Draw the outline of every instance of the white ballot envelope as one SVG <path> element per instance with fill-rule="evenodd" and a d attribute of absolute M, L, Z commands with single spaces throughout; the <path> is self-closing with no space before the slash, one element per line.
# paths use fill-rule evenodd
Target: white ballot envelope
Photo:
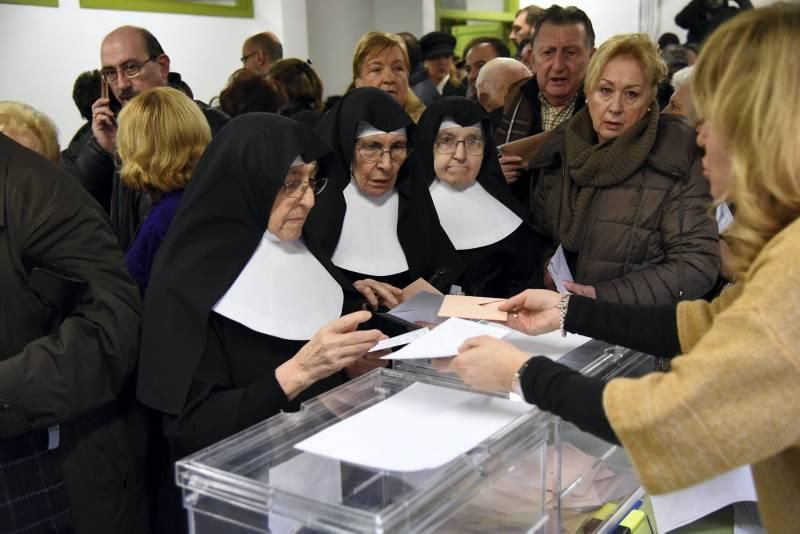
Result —
<path fill-rule="evenodd" d="M 563 282 L 567 281 L 571 282 L 574 281 L 573 277 L 566 260 L 562 245 L 559 246 L 550 261 L 547 268 L 560 294 L 565 294 L 569 291 L 564 287 Z"/>

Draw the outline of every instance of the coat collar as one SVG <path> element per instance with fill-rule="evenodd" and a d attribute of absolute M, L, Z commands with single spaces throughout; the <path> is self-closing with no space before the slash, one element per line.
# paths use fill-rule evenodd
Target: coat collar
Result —
<path fill-rule="evenodd" d="M 0 133 L 0 227 L 6 227 L 6 197 L 5 193 L 7 178 L 9 172 L 11 147 L 10 145 L 11 141 L 7 139 L 4 135 Z"/>

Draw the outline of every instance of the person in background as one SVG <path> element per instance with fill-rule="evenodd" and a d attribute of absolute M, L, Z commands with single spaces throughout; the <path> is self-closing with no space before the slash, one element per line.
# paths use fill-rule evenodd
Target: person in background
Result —
<path fill-rule="evenodd" d="M 667 46 L 672 45 L 681 45 L 679 38 L 675 33 L 670 32 L 666 32 L 659 36 L 657 43 L 660 50 L 663 51 Z"/>
<path fill-rule="evenodd" d="M 608 382 L 583 375 L 545 357 L 525 355 L 507 343 L 486 338 L 467 339 L 456 358 L 440 365 L 458 373 L 467 384 L 492 391 L 514 390 L 526 400 L 602 438 L 623 445 L 647 493 L 658 495 L 685 489 L 742 466 L 749 466 L 755 483 L 759 512 L 766 532 L 783 533 L 796 531 L 796 503 L 800 501 L 800 434 L 795 423 L 800 417 L 800 352 L 800 295 L 796 286 L 800 270 L 800 142 L 796 132 L 800 119 L 797 78 L 800 67 L 800 5 L 780 2 L 745 13 L 722 25 L 707 41 L 696 66 L 691 90 L 698 121 L 697 141 L 705 150 L 703 165 L 715 199 L 735 202 L 738 214 L 729 234 L 738 281 L 711 303 L 701 300 L 661 306 L 619 305 L 543 291 L 527 291 L 500 306 L 511 314 L 509 326 L 532 335 L 554 330 L 574 332 L 673 359 L 669 373 L 652 372 L 640 378 L 616 378 Z"/>
<path fill-rule="evenodd" d="M 400 32 L 396 35 L 403 39 L 409 59 L 409 85 L 411 86 L 423 80 L 428 76 L 422 62 L 422 51 L 418 38 L 409 32 Z"/>
<path fill-rule="evenodd" d="M 721 24 L 735 16 L 741 11 L 753 9 L 752 1 L 748 0 L 734 0 L 739 7 L 731 6 L 728 0 L 691 0 L 675 17 L 675 23 L 680 27 L 688 30 L 687 42 L 699 45 Z"/>
<path fill-rule="evenodd" d="M 511 91 L 506 98 L 502 123 L 495 132 L 495 144 L 500 145 L 526 137 L 551 130 L 580 111 L 585 104 L 585 97 L 581 87 L 587 66 L 594 49 L 595 34 L 590 20 L 585 12 L 573 6 L 565 8 L 554 5 L 545 10 L 537 21 L 533 38 L 533 58 L 535 78 Z M 531 174 L 523 169 L 520 157 L 508 155 L 500 158 L 503 173 L 513 192 L 523 205 L 530 206 L 531 189 L 536 185 L 531 181 Z"/>
<path fill-rule="evenodd" d="M 521 51 L 522 47 L 521 45 L 524 40 L 532 38 L 539 19 L 545 10 L 540 7 L 532 5 L 519 9 L 516 14 L 512 24 L 511 31 L 508 38 L 516 44 L 518 53 Z"/>
<path fill-rule="evenodd" d="M 27 148 L 39 153 L 56 164 L 60 164 L 60 154 L 56 126 L 50 118 L 28 105 L 20 102 L 10 101 L 0 101 L 0 132 Z"/>
<path fill-rule="evenodd" d="M 414 177 L 408 157 L 413 141 L 413 122 L 396 101 L 385 92 L 368 86 L 352 90 L 325 116 L 315 129 L 336 153 L 338 164 L 333 171 L 331 187 L 308 219 L 308 234 L 374 307 L 381 303 L 390 308 L 398 303 L 402 288 L 422 277 L 446 294 L 461 272 L 461 262 L 440 224 L 426 184 Z"/>
<path fill-rule="evenodd" d="M 462 97 L 443 97 L 427 108 L 415 130 L 415 179 L 427 183 L 439 221 L 464 264 L 464 271 L 457 283 L 467 295 L 502 297 L 514 295 L 534 282 L 534 273 L 542 264 L 540 243 L 528 221 L 527 210 L 518 203 L 506 186 L 496 156 L 496 149 L 491 138 L 491 127 L 488 117 L 480 106 Z"/>
<path fill-rule="evenodd" d="M 103 39 L 100 53 L 102 68 L 101 73 L 110 93 L 108 98 L 99 98 L 92 106 L 92 137 L 76 159 L 73 168 L 68 169 L 109 213 L 112 228 L 118 237 L 121 248 L 126 250 L 150 205 L 149 199 L 146 194 L 129 190 L 119 179 L 112 155 L 115 149 L 117 128 L 116 124 L 117 114 L 133 97 L 145 90 L 168 85 L 170 59 L 156 38 L 146 29 L 130 26 L 123 26 L 114 30 Z M 205 116 L 213 133 L 218 131 L 229 119 L 223 112 L 209 108 L 203 102 L 195 101 Z"/>
<path fill-rule="evenodd" d="M 263 32 L 254 35 L 245 40 L 242 46 L 242 55 L 240 59 L 243 67 L 262 75 L 266 74 L 273 63 L 283 59 L 283 48 L 281 43 L 275 34 L 271 32 Z"/>
<path fill-rule="evenodd" d="M 683 299 L 701 298 L 713 287 L 720 269 L 718 228 L 707 210 L 711 200 L 691 127 L 683 118 L 661 114 L 655 99 L 657 86 L 667 72 L 656 45 L 644 34 L 621 34 L 606 40 L 591 59 L 584 84 L 587 106 L 550 134 L 530 163 L 537 183 L 533 198 L 533 227 L 547 238 L 545 258 L 561 249 L 575 281 L 563 283 L 568 291 L 606 301 L 643 304 L 671 304 Z"/>
<path fill-rule="evenodd" d="M 355 49 L 352 66 L 353 74 L 353 80 L 348 91 L 362 87 L 375 87 L 388 93 L 401 105 L 406 113 L 416 122 L 426 108 L 409 86 L 410 63 L 403 39 L 393 34 L 378 32 L 368 32 L 361 37 Z"/>
<path fill-rule="evenodd" d="M 478 102 L 477 92 L 475 86 L 476 81 L 480 71 L 487 62 L 498 57 L 509 57 L 510 53 L 508 47 L 499 39 L 492 37 L 478 37 L 469 42 L 464 50 L 465 68 L 469 85 L 466 97 L 474 102 Z"/>
<path fill-rule="evenodd" d="M 263 112 L 276 113 L 287 105 L 287 97 L 282 87 L 272 79 L 267 78 L 248 69 L 239 69 L 231 75 L 229 83 L 220 94 L 219 101 L 221 110 L 232 118 L 246 112 Z"/>
<path fill-rule="evenodd" d="M 692 113 L 690 85 L 691 78 L 694 67 L 691 65 L 679 70 L 672 76 L 671 83 L 674 90 L 668 104 L 662 111 L 664 113 L 690 117 Z"/>
<path fill-rule="evenodd" d="M 2 407 L 0 414 L 0 484 L 3 494 L 0 532 L 55 532 L 140 534 L 148 531 L 144 475 L 146 433 L 143 416 L 130 396 L 131 372 L 137 367 L 140 301 L 136 286 L 125 271 L 122 255 L 101 208 L 73 177 L 57 167 L 57 147 L 50 161 L 0 133 L 0 392 Z"/>
<path fill-rule="evenodd" d="M 533 72 L 534 67 L 533 60 L 533 38 L 528 38 L 523 40 L 520 44 L 519 50 L 517 55 L 517 59 L 526 65 Z"/>
<path fill-rule="evenodd" d="M 322 111 L 322 103 L 323 85 L 321 80 L 309 61 L 304 61 L 297 58 L 288 58 L 277 61 L 270 67 L 267 76 L 279 85 L 286 95 L 287 103 L 280 111 L 281 115 L 290 116 L 304 110 Z"/>
<path fill-rule="evenodd" d="M 82 72 L 74 81 L 72 98 L 82 118 L 86 121 L 73 136 L 68 146 L 61 153 L 61 164 L 66 169 L 74 169 L 74 163 L 78 156 L 92 136 L 92 104 L 101 96 L 101 75 L 99 70 Z"/>
<path fill-rule="evenodd" d="M 137 231 L 125 256 L 128 272 L 137 283 L 143 295 L 147 287 L 155 256 L 168 230 L 180 203 L 184 188 L 212 135 L 207 122 L 194 102 L 176 89 L 164 87 L 149 90 L 139 94 L 120 113 L 117 140 L 117 151 L 120 163 L 120 178 L 130 189 L 145 192 L 151 200 L 151 208 Z"/>
<path fill-rule="evenodd" d="M 509 93 L 517 92 L 520 86 L 527 83 L 532 77 L 530 70 L 520 61 L 509 58 L 495 58 L 484 65 L 476 80 L 476 94 L 481 107 L 489 114 L 492 125 L 493 134 L 501 124 L 504 116 L 504 105 Z"/>
<path fill-rule="evenodd" d="M 667 106 L 674 91 L 672 80 L 673 75 L 678 71 L 688 66 L 688 51 L 683 47 L 679 45 L 670 45 L 660 49 L 661 55 L 667 65 L 668 71 L 665 80 L 659 84 L 658 93 L 659 108 L 663 110 Z"/>
<path fill-rule="evenodd" d="M 423 57 L 423 63 L 428 75 L 425 79 L 411 87 L 426 106 L 430 104 L 440 96 L 465 96 L 467 85 L 456 68 L 454 58 L 456 41 L 454 37 L 447 33 L 435 31 L 424 35 L 420 40 Z"/>

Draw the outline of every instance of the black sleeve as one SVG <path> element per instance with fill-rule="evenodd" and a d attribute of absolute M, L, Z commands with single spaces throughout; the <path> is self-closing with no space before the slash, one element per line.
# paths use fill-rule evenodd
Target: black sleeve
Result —
<path fill-rule="evenodd" d="M 564 327 L 568 331 L 630 348 L 660 357 L 673 357 L 681 353 L 678 335 L 676 304 L 654 305 L 639 305 L 605 302 L 572 294 L 570 298 Z"/>
<path fill-rule="evenodd" d="M 92 136 L 82 149 L 67 170 L 76 177 L 84 187 L 100 204 L 108 213 L 110 209 L 110 203 L 112 184 L 115 168 L 112 156 L 102 148 Z"/>
<path fill-rule="evenodd" d="M 232 435 L 272 416 L 289 407 L 289 401 L 272 371 L 246 387 L 237 387 L 232 380 L 222 328 L 212 320 L 208 331 L 206 348 L 195 374 L 183 410 L 175 416 L 164 415 L 164 431 L 169 443 L 173 458 L 183 457 Z"/>
<path fill-rule="evenodd" d="M 676 16 L 674 20 L 679 27 L 692 31 L 701 31 L 706 25 L 706 9 L 704 5 L 704 0 L 691 0 Z"/>
<path fill-rule="evenodd" d="M 555 362 L 544 356 L 535 356 L 527 364 L 520 378 L 521 386 L 526 401 L 567 421 L 574 424 L 579 428 L 611 443 L 619 444 L 619 440 L 611 427 L 603 408 L 602 397 L 606 382 L 598 378 L 588 377 L 559 363 Z"/>

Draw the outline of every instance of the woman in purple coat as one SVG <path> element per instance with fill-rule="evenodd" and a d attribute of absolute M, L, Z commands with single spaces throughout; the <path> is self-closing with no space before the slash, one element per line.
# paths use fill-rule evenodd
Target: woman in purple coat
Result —
<path fill-rule="evenodd" d="M 178 208 L 184 188 L 211 138 L 211 132 L 207 122 L 197 105 L 180 91 L 167 87 L 158 87 L 142 93 L 130 101 L 120 114 L 117 141 L 121 180 L 130 188 L 146 192 L 152 203 L 152 207 L 138 229 L 125 255 L 128 271 L 137 283 L 142 295 L 147 287 L 154 258 Z"/>

